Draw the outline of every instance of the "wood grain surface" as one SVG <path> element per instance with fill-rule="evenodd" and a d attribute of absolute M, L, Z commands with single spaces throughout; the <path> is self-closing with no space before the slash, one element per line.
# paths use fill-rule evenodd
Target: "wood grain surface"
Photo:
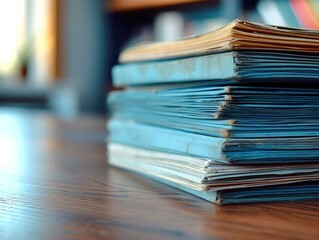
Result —
<path fill-rule="evenodd" d="M 105 119 L 85 117 L 74 120 L 59 120 L 44 113 L 0 109 L 0 239 L 319 239 L 319 201 L 307 202 L 226 206 L 221 207 L 140 176 L 107 166 L 105 148 Z"/>

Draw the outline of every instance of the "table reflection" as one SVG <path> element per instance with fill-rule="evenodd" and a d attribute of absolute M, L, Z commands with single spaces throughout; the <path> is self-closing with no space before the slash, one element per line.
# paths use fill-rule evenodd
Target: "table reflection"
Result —
<path fill-rule="evenodd" d="M 23 123 L 20 119 L 13 115 L 9 113 L 2 113 L 0 116 L 0 173 L 0 184 L 2 188 L 6 186 L 14 184 L 14 181 L 18 179 L 23 172 L 24 166 L 24 161 L 23 161 L 28 154 L 28 148 L 27 150 L 25 131 L 24 132 L 25 127 Z"/>

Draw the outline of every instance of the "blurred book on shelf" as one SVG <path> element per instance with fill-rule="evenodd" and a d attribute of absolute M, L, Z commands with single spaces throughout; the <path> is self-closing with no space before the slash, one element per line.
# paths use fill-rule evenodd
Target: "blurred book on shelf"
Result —
<path fill-rule="evenodd" d="M 319 23 L 315 17 L 315 12 L 311 9 L 310 4 L 308 0 L 290 0 L 290 3 L 295 15 L 300 22 L 302 26 L 302 27 L 307 28 L 314 29 L 318 29 L 319 27 Z"/>
<path fill-rule="evenodd" d="M 311 29 L 319 29 L 319 2 L 316 0 L 260 0 L 257 5 L 257 11 L 261 16 L 263 21 L 268 24 L 275 25 L 287 26 L 292 27 L 299 27 Z"/>

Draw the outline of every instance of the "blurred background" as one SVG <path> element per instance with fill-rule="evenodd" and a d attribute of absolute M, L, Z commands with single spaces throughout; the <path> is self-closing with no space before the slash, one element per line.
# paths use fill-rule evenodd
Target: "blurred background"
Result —
<path fill-rule="evenodd" d="M 150 0 L 0 0 L 0 106 L 44 110 L 60 116 L 75 117 L 81 114 L 91 114 L 104 115 L 107 111 L 105 100 L 107 94 L 112 88 L 110 71 L 113 65 L 117 63 L 118 54 L 125 48 L 140 42 L 163 41 L 168 41 L 180 38 L 204 33 L 216 29 L 237 18 L 268 24 L 315 29 L 319 28 L 319 1 L 315 0 Z"/>

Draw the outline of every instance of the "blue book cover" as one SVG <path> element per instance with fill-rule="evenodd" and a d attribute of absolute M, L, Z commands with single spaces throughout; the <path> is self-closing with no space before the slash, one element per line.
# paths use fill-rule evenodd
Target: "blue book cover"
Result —
<path fill-rule="evenodd" d="M 222 138 L 214 137 L 193 133 L 150 125 L 136 122 L 132 120 L 126 120 L 119 118 L 113 118 L 108 122 L 109 142 L 124 144 L 140 148 L 152 150 L 205 158 L 220 162 L 238 164 L 266 164 L 289 163 L 294 163 L 317 162 L 319 159 L 319 137 L 292 137 L 248 138 Z"/>
<path fill-rule="evenodd" d="M 223 138 L 253 138 L 286 137 L 319 137 L 319 90 L 314 88 L 294 88 L 235 86 L 217 87 L 207 82 L 200 83 L 176 84 L 164 86 L 155 86 L 147 88 L 111 92 L 108 98 L 108 103 L 114 115 L 119 118 L 133 120 L 137 122 L 209 136 Z"/>
<path fill-rule="evenodd" d="M 120 144 L 108 143 L 108 160 L 111 165 L 145 175 L 158 181 L 202 198 L 208 201 L 224 205 L 228 204 L 258 202 L 290 201 L 310 199 L 318 199 L 319 187 L 318 183 L 319 177 L 319 165 L 314 163 L 312 164 L 302 164 L 296 165 L 292 164 L 276 165 L 249 165 L 243 166 L 222 164 L 208 159 L 198 158 L 142 149 Z"/>
<path fill-rule="evenodd" d="M 232 51 L 228 52 L 218 53 L 208 55 L 158 61 L 139 62 L 127 63 L 113 67 L 112 72 L 113 84 L 116 86 L 134 86 L 152 84 L 179 83 L 210 80 L 211 84 L 218 85 L 246 83 L 306 83 L 318 83 L 319 79 L 319 55 L 300 53 L 288 53 L 269 51 L 265 52 L 255 51 Z"/>

